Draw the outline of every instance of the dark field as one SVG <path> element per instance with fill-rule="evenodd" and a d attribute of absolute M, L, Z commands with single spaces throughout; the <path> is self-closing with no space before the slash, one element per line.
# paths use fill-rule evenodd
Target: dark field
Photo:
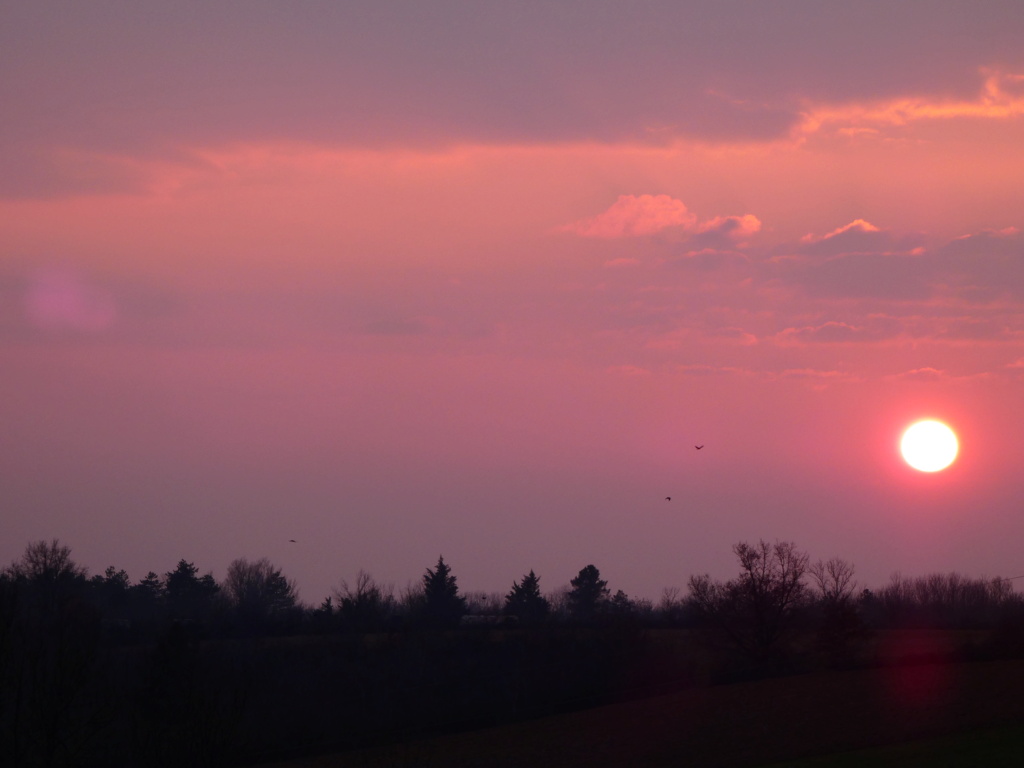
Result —
<path fill-rule="evenodd" d="M 993 766 L 1022 764 L 1024 753 L 1024 660 L 951 663 L 948 652 L 972 640 L 971 633 L 925 631 L 881 632 L 875 642 L 875 657 L 889 665 L 876 668 L 810 673 L 753 682 L 697 687 L 509 725 L 342 754 L 267 764 L 269 768 L 347 768 L 387 766 L 531 766 L 535 768 L 578 766 L 796 766 L 816 768 L 863 765 Z"/>

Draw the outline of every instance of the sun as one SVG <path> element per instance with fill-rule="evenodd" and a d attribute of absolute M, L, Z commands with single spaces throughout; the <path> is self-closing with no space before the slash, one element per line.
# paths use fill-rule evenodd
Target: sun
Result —
<path fill-rule="evenodd" d="M 900 450 L 904 459 L 912 468 L 924 472 L 936 472 L 947 468 L 956 458 L 959 447 L 957 436 L 951 428 L 942 422 L 934 420 L 923 420 L 913 424 L 904 432 L 900 444 Z"/>

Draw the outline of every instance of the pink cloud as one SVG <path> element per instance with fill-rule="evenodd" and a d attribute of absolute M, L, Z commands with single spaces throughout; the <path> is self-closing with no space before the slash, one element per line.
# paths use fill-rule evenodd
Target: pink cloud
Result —
<path fill-rule="evenodd" d="M 895 378 L 907 380 L 927 382 L 944 380 L 949 377 L 945 371 L 931 367 L 923 367 L 899 373 Z"/>
<path fill-rule="evenodd" d="M 812 233 L 809 233 L 801 238 L 801 242 L 806 243 L 814 243 L 830 239 L 850 231 L 863 232 L 880 232 L 880 229 L 866 220 L 858 218 L 845 225 L 834 230 L 822 236 L 817 236 Z"/>
<path fill-rule="evenodd" d="M 645 195 L 623 195 L 604 212 L 594 217 L 581 220 L 565 226 L 560 229 L 585 237 L 609 239 L 650 236 L 666 230 L 671 230 L 686 236 L 695 236 L 708 243 L 724 243 L 739 241 L 759 232 L 763 226 L 761 220 L 753 214 L 718 216 L 702 221 L 686 207 L 683 202 L 668 195 Z"/>
<path fill-rule="evenodd" d="M 842 322 L 829 321 L 820 325 L 788 328 L 777 334 L 776 339 L 781 345 L 798 344 L 825 344 L 875 341 L 892 337 L 896 331 L 895 322 L 875 322 L 875 327 L 857 326 Z"/>
<path fill-rule="evenodd" d="M 667 195 L 623 195 L 607 210 L 595 217 L 570 224 L 564 228 L 583 237 L 616 238 L 651 235 L 668 228 L 679 227 L 688 230 L 696 225 L 697 217 L 689 211 L 684 203 Z"/>
<path fill-rule="evenodd" d="M 762 227 L 762 223 L 755 215 L 748 214 L 741 216 L 729 216 L 723 217 L 717 216 L 700 224 L 698 228 L 699 232 L 713 232 L 725 235 L 731 238 L 738 240 L 748 237 L 760 231 Z"/>

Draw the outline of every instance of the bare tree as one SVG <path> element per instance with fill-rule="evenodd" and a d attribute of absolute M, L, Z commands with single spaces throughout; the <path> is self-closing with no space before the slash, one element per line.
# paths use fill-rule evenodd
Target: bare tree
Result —
<path fill-rule="evenodd" d="M 48 542 L 43 540 L 30 543 L 20 559 L 14 562 L 10 568 L 11 574 L 16 578 L 23 578 L 36 584 L 53 584 L 64 581 L 84 579 L 87 573 L 85 568 L 77 565 L 72 559 L 70 547 L 60 544 L 59 540 L 55 538 Z"/>
<path fill-rule="evenodd" d="M 808 569 L 818 590 L 819 610 L 817 633 L 817 646 L 824 658 L 832 667 L 845 667 L 853 661 L 858 643 L 866 634 L 858 604 L 853 598 L 855 587 L 853 563 L 837 558 L 833 558 L 825 562 L 819 560 Z"/>
<path fill-rule="evenodd" d="M 235 560 L 229 565 L 222 589 L 243 620 L 257 622 L 280 616 L 297 604 L 297 591 L 294 581 L 288 579 L 265 557 L 251 563 L 243 557 Z"/>
<path fill-rule="evenodd" d="M 669 624 L 677 624 L 682 621 L 685 611 L 685 603 L 681 595 L 681 588 L 673 586 L 664 588 L 657 609 L 663 621 Z"/>
<path fill-rule="evenodd" d="M 733 547 L 741 568 L 739 576 L 724 583 L 712 581 L 708 575 L 692 576 L 689 583 L 691 605 L 705 618 L 725 632 L 740 651 L 758 663 L 767 662 L 776 656 L 781 642 L 792 627 L 795 612 L 806 596 L 804 578 L 809 557 L 790 542 L 777 542 L 773 545 L 761 540 L 756 546 L 741 542 Z"/>
<path fill-rule="evenodd" d="M 825 562 L 819 560 L 809 567 L 808 571 L 813 579 L 822 600 L 829 604 L 846 604 L 852 599 L 853 593 L 857 585 L 853 578 L 854 574 L 854 565 L 840 558 L 833 558 Z"/>
<path fill-rule="evenodd" d="M 379 628 L 383 623 L 395 610 L 395 599 L 393 593 L 393 587 L 389 586 L 383 588 L 375 582 L 369 573 L 360 570 L 352 586 L 342 579 L 338 589 L 334 591 L 342 621 L 348 628 L 363 632 Z"/>

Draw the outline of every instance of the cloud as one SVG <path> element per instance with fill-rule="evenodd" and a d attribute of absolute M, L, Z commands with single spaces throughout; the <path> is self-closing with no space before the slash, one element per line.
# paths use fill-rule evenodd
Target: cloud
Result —
<path fill-rule="evenodd" d="M 608 238 L 619 238 L 651 235 L 668 228 L 693 229 L 697 223 L 697 217 L 689 211 L 684 203 L 667 195 L 623 195 L 607 210 L 595 217 L 567 225 L 564 229 L 583 237 Z"/>
<path fill-rule="evenodd" d="M 856 253 L 836 256 L 823 262 L 782 265 L 782 272 L 812 295 L 826 296 L 836 298 L 874 298 L 894 300 L 925 300 L 933 293 L 930 285 L 934 267 L 926 257 L 886 253 Z"/>
<path fill-rule="evenodd" d="M 755 215 L 748 214 L 740 216 L 729 216 L 723 217 L 717 216 L 700 224 L 697 230 L 702 233 L 716 233 L 735 240 L 741 240 L 759 232 L 762 228 L 762 223 Z"/>
<path fill-rule="evenodd" d="M 787 328 L 776 335 L 776 339 L 780 345 L 824 344 L 839 344 L 878 341 L 896 336 L 902 329 L 899 322 L 891 318 L 877 318 L 870 318 L 870 325 L 854 325 L 843 322 L 829 321 L 819 325 Z"/>
<path fill-rule="evenodd" d="M 766 275 L 788 285 L 794 285 L 813 298 L 870 298 L 889 301 L 916 302 L 953 299 L 979 305 L 1002 299 L 1024 302 L 1024 237 L 1016 227 L 986 230 L 957 238 L 937 247 L 926 246 L 926 237 L 919 233 L 899 233 L 881 229 L 861 218 L 824 235 L 805 235 L 795 250 L 779 251 L 780 255 L 765 261 Z"/>
<path fill-rule="evenodd" d="M 1008 227 L 1001 230 L 989 230 L 955 239 L 939 249 L 936 255 L 937 275 L 949 289 L 968 299 L 973 298 L 980 301 L 989 301 L 998 296 L 1010 296 L 1018 300 L 1024 300 L 1024 238 L 1016 228 Z"/>
<path fill-rule="evenodd" d="M 863 219 L 858 218 L 821 236 L 812 233 L 802 236 L 798 251 L 802 254 L 814 256 L 830 256 L 855 253 L 877 253 L 910 252 L 921 245 L 921 236 L 914 234 L 900 234 L 880 228 Z"/>
<path fill-rule="evenodd" d="M 822 236 L 816 236 L 811 233 L 804 236 L 800 241 L 806 243 L 812 243 L 830 239 L 851 231 L 864 232 L 879 232 L 880 229 L 866 220 L 858 218 L 845 225 L 838 228 Z"/>
<path fill-rule="evenodd" d="M 652 236 L 664 232 L 673 232 L 687 238 L 696 238 L 697 245 L 709 248 L 735 247 L 737 243 L 759 232 L 763 226 L 761 220 L 753 214 L 718 216 L 702 221 L 681 201 L 668 195 L 623 195 L 602 214 L 566 225 L 560 229 L 583 237 L 609 239 Z"/>
<path fill-rule="evenodd" d="M 797 285 L 810 296 L 838 298 L 872 298 L 901 301 L 928 299 L 933 294 L 932 285 L 936 266 L 923 247 L 924 236 L 918 233 L 898 233 L 882 229 L 863 219 L 858 219 L 822 235 L 806 234 L 787 258 L 774 258 L 767 261 L 771 275 L 786 283 Z"/>
<path fill-rule="evenodd" d="M 950 340 L 985 341 L 992 341 L 1009 340 L 1015 335 L 1009 324 L 1005 320 L 983 319 L 965 318 L 956 318 L 949 321 L 935 321 L 941 326 L 934 334 L 934 338 Z"/>
<path fill-rule="evenodd" d="M 939 100 L 926 97 L 903 97 L 858 103 L 836 104 L 812 104 L 807 107 L 794 131 L 794 136 L 803 137 L 831 130 L 845 135 L 874 134 L 887 127 L 901 127 L 917 121 L 932 120 L 965 119 L 1006 120 L 1024 115 L 1024 75 L 1003 72 L 997 69 L 982 68 L 983 82 L 975 100 Z"/>
<path fill-rule="evenodd" d="M 922 367 L 897 374 L 893 377 L 898 379 L 924 382 L 935 382 L 947 379 L 948 375 L 946 371 L 930 367 Z"/>

